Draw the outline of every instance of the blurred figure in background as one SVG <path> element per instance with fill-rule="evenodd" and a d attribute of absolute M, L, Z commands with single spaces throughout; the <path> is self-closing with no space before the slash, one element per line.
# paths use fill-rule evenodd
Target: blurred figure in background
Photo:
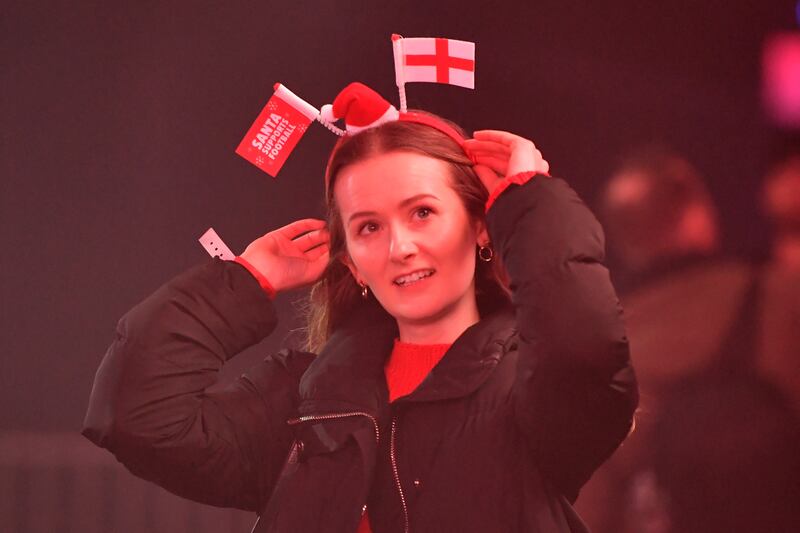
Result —
<path fill-rule="evenodd" d="M 768 262 L 765 266 L 763 278 L 765 304 L 762 313 L 759 353 L 764 371 L 789 395 L 795 409 L 800 413 L 800 153 L 796 152 L 784 158 L 767 173 L 762 188 L 762 210 L 769 220 L 772 228 L 770 255 Z"/>
<path fill-rule="evenodd" d="M 645 148 L 625 160 L 602 191 L 600 210 L 614 250 L 625 271 L 620 286 L 634 363 L 640 383 L 641 400 L 636 429 L 611 461 L 597 472 L 581 493 L 577 507 L 595 533 L 658 533 L 799 531 L 800 469 L 798 418 L 800 411 L 800 324 L 798 320 L 798 284 L 788 287 L 775 282 L 760 265 L 720 254 L 717 210 L 698 170 L 682 156 L 660 147 Z"/>
<path fill-rule="evenodd" d="M 624 160 L 604 189 L 600 207 L 606 230 L 617 239 L 612 250 L 618 257 L 623 268 L 621 278 L 626 286 L 636 285 L 682 266 L 700 262 L 716 254 L 719 248 L 719 234 L 716 209 L 700 174 L 688 161 L 657 145 L 639 150 Z"/>
<path fill-rule="evenodd" d="M 786 271 L 800 272 L 800 154 L 793 154 L 778 163 L 767 175 L 764 182 L 762 201 L 763 210 L 772 224 L 773 230 L 772 249 L 771 258 L 774 266 Z"/>

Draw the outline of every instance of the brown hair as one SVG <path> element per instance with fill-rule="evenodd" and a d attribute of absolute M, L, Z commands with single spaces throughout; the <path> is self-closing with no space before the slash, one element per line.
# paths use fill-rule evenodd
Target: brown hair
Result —
<path fill-rule="evenodd" d="M 325 201 L 330 239 L 330 260 L 325 270 L 310 292 L 307 308 L 307 350 L 317 353 L 346 316 L 366 302 L 361 295 L 361 290 L 342 260 L 347 255 L 345 233 L 333 192 L 337 174 L 344 166 L 381 154 L 396 151 L 410 151 L 445 161 L 451 169 L 451 185 L 462 201 L 471 220 L 485 222 L 484 206 L 489 194 L 474 171 L 472 162 L 453 139 L 433 127 L 410 122 L 393 121 L 351 136 L 342 137 L 333 150 L 326 173 L 327 188 Z M 476 298 L 479 311 L 482 315 L 488 313 L 509 302 L 509 291 L 505 271 L 499 261 L 499 254 L 495 253 L 492 262 L 476 261 Z M 463 134 L 458 125 L 450 124 Z"/>

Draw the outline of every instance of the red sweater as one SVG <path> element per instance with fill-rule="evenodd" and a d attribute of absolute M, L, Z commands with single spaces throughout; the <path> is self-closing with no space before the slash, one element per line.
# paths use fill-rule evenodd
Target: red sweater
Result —
<path fill-rule="evenodd" d="M 385 374 L 389 391 L 390 402 L 398 398 L 411 393 L 424 379 L 441 359 L 451 344 L 435 344 L 427 345 L 407 343 L 396 340 L 390 357 L 385 365 Z M 362 517 L 357 533 L 372 533 L 366 512 Z"/>

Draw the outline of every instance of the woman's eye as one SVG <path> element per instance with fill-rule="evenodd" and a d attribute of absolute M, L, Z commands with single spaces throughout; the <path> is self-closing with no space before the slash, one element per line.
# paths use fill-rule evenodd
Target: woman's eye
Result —
<path fill-rule="evenodd" d="M 430 208 L 426 207 L 421 207 L 416 210 L 417 215 L 421 218 L 428 218 L 428 216 L 434 211 Z"/>
<path fill-rule="evenodd" d="M 362 224 L 358 232 L 360 234 L 368 234 L 374 232 L 377 228 L 377 224 L 373 222 L 367 222 L 363 224 Z"/>

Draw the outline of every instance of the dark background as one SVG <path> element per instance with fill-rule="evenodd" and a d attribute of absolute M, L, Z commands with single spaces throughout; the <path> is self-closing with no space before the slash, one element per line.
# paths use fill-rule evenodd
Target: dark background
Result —
<path fill-rule="evenodd" d="M 319 125 L 310 129 L 276 181 L 234 154 L 234 149 L 280 81 L 316 107 L 330 102 L 349 81 L 364 81 L 396 104 L 390 33 L 408 37 L 441 36 L 477 42 L 476 91 L 430 84 L 408 85 L 409 106 L 432 110 L 471 129 L 504 128 L 534 139 L 552 165 L 553 173 L 567 178 L 591 205 L 622 152 L 643 142 L 661 140 L 687 155 L 707 175 L 721 207 L 728 251 L 758 253 L 768 234 L 755 202 L 761 176 L 785 144 L 783 136 L 768 125 L 758 104 L 761 43 L 770 31 L 796 28 L 795 1 L 623 1 L 447 2 L 364 2 L 287 0 L 280 3 L 135 2 L 3 3 L 0 19 L 0 62 L 2 137 L 0 148 L 0 197 L 2 365 L 0 369 L 0 429 L 77 431 L 81 423 L 94 373 L 121 315 L 168 278 L 208 257 L 196 240 L 211 225 L 237 254 L 255 237 L 298 218 L 321 216 L 322 170 L 335 137 Z M 300 322 L 293 315 L 298 293 L 279 296 L 283 325 L 267 342 L 235 360 L 225 374 L 231 376 L 279 345 Z"/>

